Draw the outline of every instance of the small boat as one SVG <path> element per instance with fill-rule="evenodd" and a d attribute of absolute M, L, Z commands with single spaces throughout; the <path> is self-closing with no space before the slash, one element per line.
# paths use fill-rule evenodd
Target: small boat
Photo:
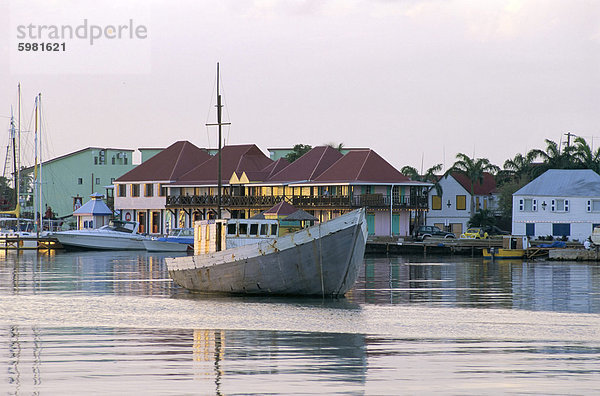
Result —
<path fill-rule="evenodd" d="M 180 286 L 196 292 L 265 295 L 324 296 L 343 296 L 354 284 L 360 271 L 367 239 L 367 227 L 365 209 L 361 208 L 326 222 L 285 234 L 285 220 L 234 219 L 226 220 L 203 220 L 195 223 L 195 255 L 191 256 L 165 259 L 170 277 Z"/>
<path fill-rule="evenodd" d="M 146 250 L 143 243 L 148 237 L 138 233 L 139 223 L 131 221 L 111 220 L 108 225 L 95 229 L 87 229 L 55 232 L 50 235 L 55 238 L 67 249 L 117 250 Z"/>
<path fill-rule="evenodd" d="M 192 228 L 175 228 L 170 230 L 167 236 L 163 237 L 155 237 L 151 239 L 147 239 L 143 241 L 146 250 L 152 252 L 184 252 L 193 249 L 194 239 L 194 232 Z"/>
<path fill-rule="evenodd" d="M 506 236 L 503 236 L 503 244 L 502 248 L 487 248 L 483 249 L 483 258 L 488 260 L 509 259 L 520 259 L 527 256 L 527 249 L 529 245 L 528 238 L 525 236 L 517 236 L 510 235 Z"/>

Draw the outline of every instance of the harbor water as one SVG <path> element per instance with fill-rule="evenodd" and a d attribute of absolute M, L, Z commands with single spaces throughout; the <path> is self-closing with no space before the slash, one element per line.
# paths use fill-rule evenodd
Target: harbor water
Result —
<path fill-rule="evenodd" d="M 308 394 L 344 395 L 453 394 L 470 395 L 493 394 L 600 394 L 600 266 L 594 263 L 533 261 L 485 262 L 480 258 L 453 256 L 366 257 L 357 283 L 344 299 L 306 299 L 194 295 L 174 285 L 167 275 L 163 254 L 136 252 L 0 252 L 0 392 L 11 395 L 50 394 L 151 394 L 161 395 Z"/>

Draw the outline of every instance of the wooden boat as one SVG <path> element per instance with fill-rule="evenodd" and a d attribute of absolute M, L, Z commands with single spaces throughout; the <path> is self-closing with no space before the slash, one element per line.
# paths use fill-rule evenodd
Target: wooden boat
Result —
<path fill-rule="evenodd" d="M 165 259 L 170 277 L 179 285 L 192 291 L 200 292 L 265 295 L 342 296 L 353 286 L 358 276 L 366 245 L 367 229 L 365 209 L 361 208 L 326 222 L 290 234 L 279 235 L 283 231 L 276 220 L 207 220 L 196 222 L 195 233 L 195 255 L 191 256 Z"/>

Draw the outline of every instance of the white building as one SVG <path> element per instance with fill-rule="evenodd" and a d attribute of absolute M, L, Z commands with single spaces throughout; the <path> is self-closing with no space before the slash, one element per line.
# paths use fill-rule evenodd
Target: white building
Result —
<path fill-rule="evenodd" d="M 471 201 L 471 186 L 470 181 L 465 175 L 458 173 L 452 173 L 445 177 L 440 178 L 439 184 L 442 188 L 442 195 L 438 196 L 437 191 L 433 188 L 429 194 L 429 210 L 427 214 L 426 225 L 434 225 L 443 230 L 449 231 L 453 233 L 458 237 L 467 229 L 471 214 L 483 209 L 494 211 L 498 208 L 498 198 L 494 176 L 489 173 L 484 173 L 483 182 L 477 183 L 473 186 L 474 196 Z M 474 210 L 471 212 L 471 202 L 473 202 Z"/>
<path fill-rule="evenodd" d="M 516 235 L 526 235 L 532 237 L 548 236 L 559 237 L 565 236 L 572 240 L 577 240 L 582 242 L 590 236 L 594 226 L 600 225 L 600 175 L 589 169 L 581 170 L 557 170 L 553 169 L 546 172 L 513 194 L 513 200 L 512 233 Z"/>

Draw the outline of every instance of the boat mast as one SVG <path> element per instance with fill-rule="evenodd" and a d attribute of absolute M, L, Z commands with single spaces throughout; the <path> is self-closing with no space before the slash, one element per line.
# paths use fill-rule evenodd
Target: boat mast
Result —
<path fill-rule="evenodd" d="M 221 174 L 222 170 L 222 158 L 221 154 L 222 148 L 222 131 L 221 118 L 222 116 L 221 111 L 222 107 L 221 102 L 221 97 L 219 89 L 219 64 L 217 61 L 217 79 L 216 83 L 217 97 L 217 112 L 218 134 L 218 190 L 217 197 L 218 204 L 217 219 L 221 219 L 221 211 L 222 199 L 221 195 L 222 183 L 222 178 Z"/>
<path fill-rule="evenodd" d="M 20 202 L 21 198 L 20 193 L 20 182 L 21 184 L 20 171 L 21 164 L 20 157 L 20 144 L 21 122 L 21 85 L 19 82 L 18 87 L 18 110 L 17 127 L 18 125 L 17 134 L 17 138 L 18 148 L 16 149 L 17 155 L 17 168 L 15 178 L 16 176 L 17 203 L 20 209 Z M 20 219 L 20 210 L 16 217 Z M 17 227 L 19 227 L 19 220 L 17 220 Z"/>
<path fill-rule="evenodd" d="M 43 231 L 43 197 L 42 191 L 43 189 L 42 180 L 43 182 L 42 171 L 42 121 L 43 119 L 41 97 L 41 93 L 38 94 L 39 100 L 38 104 L 39 106 L 39 118 L 40 122 L 39 127 L 39 137 L 38 141 L 39 149 L 39 187 L 38 200 L 40 220 L 40 231 Z"/>
<path fill-rule="evenodd" d="M 38 102 L 39 96 L 36 96 L 35 101 L 35 118 L 34 141 L 34 158 L 35 161 L 34 166 L 34 178 L 33 182 L 34 192 L 33 200 L 34 222 L 34 231 L 39 234 L 38 222 L 37 203 L 38 181 Z"/>
<path fill-rule="evenodd" d="M 222 147 L 222 125 L 228 125 L 232 124 L 228 122 L 226 123 L 222 123 L 222 108 L 220 90 L 220 85 L 219 64 L 217 61 L 217 73 L 216 90 L 217 102 L 216 106 L 217 110 L 217 124 L 211 124 L 209 122 L 206 126 L 218 126 L 218 150 L 217 154 L 218 158 L 218 172 L 217 177 L 218 181 L 217 202 L 217 219 L 221 219 L 221 214 L 222 198 L 221 194 L 222 186 L 222 178 L 221 174 L 222 170 L 222 159 L 221 155 Z"/>

